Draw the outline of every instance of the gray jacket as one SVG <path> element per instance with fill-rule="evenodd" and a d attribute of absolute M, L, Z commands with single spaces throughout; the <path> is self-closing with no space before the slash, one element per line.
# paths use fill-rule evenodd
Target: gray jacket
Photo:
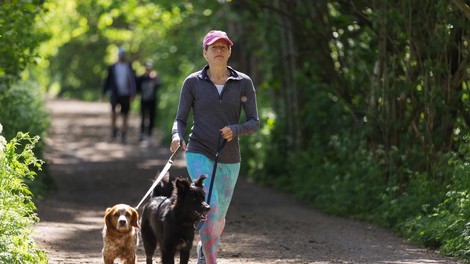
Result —
<path fill-rule="evenodd" d="M 228 126 L 232 129 L 234 136 L 233 140 L 227 143 L 220 153 L 218 161 L 222 163 L 239 163 L 241 159 L 240 154 L 239 140 L 238 136 L 251 134 L 255 132 L 259 129 L 259 122 L 256 99 L 256 94 L 254 86 L 250 77 L 229 67 L 230 75 L 220 95 L 219 94 L 216 87 L 210 80 L 206 73 L 208 66 L 206 65 L 202 70 L 191 74 L 185 79 L 181 91 L 179 105 L 176 118 L 173 125 L 172 132 L 172 138 L 183 139 L 186 132 L 188 119 L 190 111 L 193 110 L 193 123 L 186 151 L 203 154 L 214 161 L 220 132 L 223 127 Z M 242 107 L 246 116 L 246 122 L 240 124 L 240 117 Z"/>

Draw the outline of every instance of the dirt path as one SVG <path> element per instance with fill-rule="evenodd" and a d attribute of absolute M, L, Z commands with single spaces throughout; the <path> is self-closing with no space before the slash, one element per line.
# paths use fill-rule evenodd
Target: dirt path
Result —
<path fill-rule="evenodd" d="M 58 191 L 38 204 L 41 222 L 36 227 L 36 241 L 48 252 L 50 263 L 101 263 L 101 257 L 103 216 L 105 208 L 117 203 L 126 203 L 135 206 L 148 189 L 155 174 L 163 168 L 169 157 L 169 151 L 166 143 L 161 146 L 137 143 L 137 117 L 132 117 L 129 139 L 127 144 L 109 142 L 108 107 L 107 103 L 89 103 L 73 101 L 50 101 L 48 105 L 52 113 L 52 128 L 47 142 L 46 159 L 50 164 L 50 171 L 58 186 Z M 450 259 L 444 258 L 433 252 L 415 247 L 387 231 L 368 224 L 329 216 L 310 209 L 297 201 L 272 189 L 255 185 L 240 178 L 227 219 L 227 225 L 222 238 L 219 264 L 233 264 L 250 263 L 254 264 L 293 263 L 458 263 Z M 183 156 L 179 154 L 169 172 L 173 174 L 186 175 Z M 138 263 L 146 262 L 141 244 L 138 251 Z M 195 263 L 195 249 L 190 263 Z M 157 143 L 160 135 L 156 135 Z"/>

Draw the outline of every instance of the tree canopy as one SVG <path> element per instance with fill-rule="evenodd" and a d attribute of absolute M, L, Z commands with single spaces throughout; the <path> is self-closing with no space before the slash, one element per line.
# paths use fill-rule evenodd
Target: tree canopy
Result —
<path fill-rule="evenodd" d="M 42 5 L 44 0 L 21 1 L 15 0 L 3 2 L 0 6 L 0 89 L 5 90 L 18 78 L 20 73 L 24 70 L 29 63 L 32 63 L 37 56 L 36 49 L 41 41 L 44 40 L 44 35 L 33 30 L 36 17 L 43 12 Z"/>

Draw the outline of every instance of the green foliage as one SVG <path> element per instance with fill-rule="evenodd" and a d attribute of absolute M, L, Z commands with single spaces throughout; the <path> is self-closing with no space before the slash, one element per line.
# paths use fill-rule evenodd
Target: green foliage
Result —
<path fill-rule="evenodd" d="M 44 251 L 40 250 L 31 237 L 31 233 L 32 225 L 39 220 L 37 216 L 34 212 L 35 206 L 32 200 L 32 195 L 25 182 L 26 179 L 32 180 L 36 174 L 33 168 L 40 169 L 43 163 L 41 160 L 37 159 L 33 151 L 35 146 L 39 140 L 39 136 L 31 137 L 27 134 L 21 132 L 9 142 L 2 136 L 0 136 L 0 245 L 0 263 L 47 263 L 47 258 Z M 0 134 L 2 129 L 0 124 Z"/>
<path fill-rule="evenodd" d="M 468 93 L 469 48 L 468 35 L 470 28 L 468 20 L 453 4 L 446 1 L 353 1 L 255 1 L 245 0 L 238 6 L 244 15 L 251 18 L 247 28 L 251 27 L 246 46 L 253 45 L 261 35 L 264 41 L 257 48 L 256 57 L 264 58 L 258 67 L 271 85 L 274 126 L 264 138 L 270 141 L 254 155 L 263 159 L 252 174 L 258 181 L 271 184 L 310 202 L 315 207 L 327 212 L 371 221 L 396 230 L 412 238 L 418 228 L 412 227 L 405 233 L 404 223 L 416 218 L 427 220 L 420 227 L 420 232 L 438 242 L 422 243 L 428 246 L 441 246 L 442 253 L 453 254 L 459 251 L 458 244 L 464 249 L 466 214 L 462 213 L 466 205 L 460 204 L 467 194 L 454 183 L 454 162 L 448 162 L 450 155 L 460 148 L 468 148 L 468 143 L 457 139 L 459 134 L 469 132 Z M 462 161 L 467 152 L 455 159 Z M 438 211 L 441 217 L 431 217 Z"/>
<path fill-rule="evenodd" d="M 14 137 L 18 131 L 27 131 L 32 135 L 36 135 L 44 137 L 47 129 L 50 123 L 48 111 L 46 111 L 39 85 L 32 81 L 16 82 L 11 88 L 11 89 L 0 91 L 0 119 L 4 127 L 4 135 L 8 140 Z M 43 148 L 43 143 L 39 143 L 38 147 Z"/>
<path fill-rule="evenodd" d="M 165 131 L 169 131 L 174 117 L 181 84 L 188 74 L 203 67 L 205 62 L 202 56 L 201 40 L 204 34 L 213 27 L 226 28 L 228 21 L 219 18 L 229 11 L 227 5 L 214 1 L 141 1 L 133 0 L 129 1 L 89 0 L 79 1 L 75 0 L 69 1 L 52 0 L 45 3 L 48 12 L 38 21 L 38 29 L 52 37 L 47 41 L 43 42 L 40 48 L 42 58 L 34 72 L 47 92 L 51 94 L 67 98 L 71 97 L 87 100 L 97 100 L 100 96 L 102 84 L 106 74 L 108 65 L 117 61 L 117 47 L 125 48 L 137 74 L 143 74 L 143 63 L 151 59 L 163 82 L 159 94 L 160 99 L 157 114 L 157 125 Z M 136 109 L 135 103 L 132 109 Z"/>
<path fill-rule="evenodd" d="M 31 236 L 33 224 L 39 220 L 34 212 L 35 206 L 32 200 L 32 193 L 28 183 L 37 192 L 44 189 L 42 185 L 46 182 L 47 176 L 42 174 L 39 182 L 37 171 L 39 172 L 43 163 L 38 157 L 42 156 L 44 144 L 40 139 L 39 135 L 44 136 L 49 123 L 47 114 L 44 108 L 40 93 L 40 87 L 31 80 L 21 82 L 21 77 L 28 77 L 28 73 L 23 70 L 29 65 L 37 61 L 36 49 L 41 41 L 45 40 L 45 34 L 34 29 L 39 15 L 43 13 L 43 1 L 39 0 L 26 1 L 6 0 L 0 6 L 0 121 L 4 126 L 0 125 L 0 149 L 0 263 L 47 263 L 46 252 L 39 250 Z M 33 135 L 22 133 L 16 131 L 28 131 Z"/>
<path fill-rule="evenodd" d="M 452 180 L 448 185 L 443 187 L 441 193 L 434 193 L 434 197 L 439 201 L 432 206 L 424 206 L 420 214 L 410 218 L 400 226 L 401 232 L 414 241 L 425 246 L 433 248 L 439 248 L 442 253 L 448 255 L 457 256 L 466 259 L 470 259 L 470 251 L 468 250 L 470 245 L 470 228 L 468 220 L 470 217 L 470 195 L 469 191 L 470 185 L 470 166 L 468 161 L 463 161 L 457 156 L 449 156 L 447 164 L 451 170 Z"/>
<path fill-rule="evenodd" d="M 241 157 L 247 157 L 247 159 L 243 159 L 241 163 L 241 171 L 246 175 L 250 175 L 251 179 L 256 179 L 261 182 L 263 180 L 267 183 L 269 183 L 269 178 L 265 172 L 267 162 L 270 157 L 275 159 L 275 154 L 268 156 L 266 149 L 270 147 L 269 138 L 274 127 L 275 123 L 275 119 L 272 112 L 266 109 L 260 111 L 260 121 L 263 125 L 260 130 L 260 131 L 248 137 L 240 137 L 241 153 Z"/>
<path fill-rule="evenodd" d="M 357 138 L 356 140 L 346 137 L 347 133 L 338 133 L 331 136 L 326 148 L 313 139 L 308 152 L 300 152 L 287 157 L 286 170 L 290 172 L 272 177 L 270 183 L 285 191 L 292 193 L 302 200 L 309 201 L 312 206 L 328 213 L 364 219 L 365 212 L 372 213 L 380 202 L 379 194 L 384 192 L 387 187 L 384 180 L 377 177 L 380 173 L 380 167 L 373 155 L 364 148 L 364 142 Z"/>
<path fill-rule="evenodd" d="M 50 117 L 45 107 L 40 90 L 39 85 L 32 81 L 15 82 L 10 89 L 0 91 L 0 119 L 4 128 L 3 134 L 7 140 L 14 138 L 19 131 L 27 131 L 30 135 L 37 136 L 44 139 L 50 124 Z M 35 181 L 27 181 L 32 191 L 38 196 L 45 194 L 54 185 L 50 175 L 47 174 L 47 166 L 44 171 L 39 171 Z M 35 145 L 34 152 L 38 158 L 43 158 L 45 143 L 41 138 Z"/>
<path fill-rule="evenodd" d="M 380 167 L 374 158 L 374 153 L 369 152 L 365 146 L 365 141 L 358 138 L 352 137 L 343 131 L 337 134 L 331 135 L 328 145 L 328 151 L 321 157 L 319 169 L 316 176 L 311 178 L 308 186 L 318 185 L 317 189 L 318 195 L 311 200 L 314 206 L 331 213 L 351 216 L 352 217 L 362 216 L 366 212 L 372 212 L 379 201 L 379 197 L 375 194 L 382 193 L 385 188 L 385 181 L 376 176 L 380 174 Z"/>
<path fill-rule="evenodd" d="M 1 3 L 0 8 L 0 91 L 9 87 L 14 81 L 18 79 L 19 75 L 26 67 L 26 66 L 36 58 L 36 54 L 35 49 L 44 38 L 45 36 L 31 29 L 34 27 L 36 16 L 42 12 L 42 5 L 44 0 L 21 1 L 19 0 L 8 0 Z"/>

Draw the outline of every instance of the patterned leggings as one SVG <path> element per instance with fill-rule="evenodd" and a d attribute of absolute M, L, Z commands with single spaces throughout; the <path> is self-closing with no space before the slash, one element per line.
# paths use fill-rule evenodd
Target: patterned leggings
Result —
<path fill-rule="evenodd" d="M 240 170 L 240 163 L 231 164 L 223 163 L 218 163 L 210 204 L 211 208 L 207 219 L 204 223 L 199 231 L 203 247 L 203 251 L 207 264 L 213 264 L 217 263 L 217 253 L 219 240 L 225 225 L 225 217 L 230 203 Z M 195 153 L 186 152 L 186 160 L 188 173 L 193 180 L 204 174 L 208 176 L 204 183 L 206 195 L 208 195 L 214 162 L 204 155 Z"/>

